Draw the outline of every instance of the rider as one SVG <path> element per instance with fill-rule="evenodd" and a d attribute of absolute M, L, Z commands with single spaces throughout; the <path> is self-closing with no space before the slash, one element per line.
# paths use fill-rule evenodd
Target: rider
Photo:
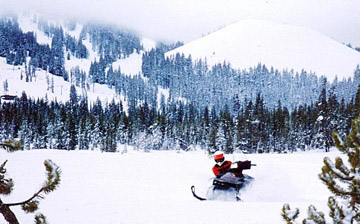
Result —
<path fill-rule="evenodd" d="M 228 172 L 232 172 L 235 176 L 239 177 L 243 177 L 242 171 L 245 169 L 250 169 L 251 165 L 251 161 L 245 160 L 247 161 L 239 161 L 232 163 L 231 161 L 225 160 L 224 153 L 220 151 L 218 151 L 214 153 L 214 159 L 216 163 L 213 167 L 212 170 L 216 177 L 220 177 L 226 173 Z"/>
<path fill-rule="evenodd" d="M 229 172 L 232 162 L 227 160 L 225 160 L 224 153 L 220 151 L 216 151 L 214 155 L 214 159 L 216 163 L 213 167 L 212 170 L 215 175 L 215 176 L 219 177 L 223 175 L 228 172 Z"/>

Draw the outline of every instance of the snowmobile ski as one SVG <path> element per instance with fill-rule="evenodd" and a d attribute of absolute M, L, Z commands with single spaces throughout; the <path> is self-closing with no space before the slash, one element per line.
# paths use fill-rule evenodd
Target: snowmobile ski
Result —
<path fill-rule="evenodd" d="M 228 200 L 242 201 L 240 197 L 240 194 L 243 189 L 248 185 L 249 185 L 253 178 L 247 175 L 243 175 L 243 177 L 237 177 L 233 175 L 233 174 L 229 172 L 221 177 L 222 178 L 214 178 L 212 186 L 209 189 L 207 195 L 206 193 L 206 197 L 202 197 L 196 194 L 195 190 L 195 186 L 191 186 L 191 190 L 194 197 L 201 201 L 208 200 L 223 200 L 230 201 Z"/>
<path fill-rule="evenodd" d="M 195 186 L 191 186 L 191 190 L 194 197 L 199 200 L 201 201 L 210 200 L 215 200 L 217 199 L 213 198 L 213 195 L 208 198 L 205 198 L 200 196 L 196 194 L 195 190 Z M 236 191 L 235 198 L 236 201 L 241 201 L 241 199 L 238 191 Z M 210 191 L 214 192 L 215 190 L 215 188 L 211 188 L 211 190 Z M 226 189 L 224 192 L 226 193 Z"/>
<path fill-rule="evenodd" d="M 195 192 L 195 186 L 193 186 L 195 185 L 191 186 L 191 190 L 194 197 L 201 201 L 207 200 L 208 199 L 198 196 Z"/>

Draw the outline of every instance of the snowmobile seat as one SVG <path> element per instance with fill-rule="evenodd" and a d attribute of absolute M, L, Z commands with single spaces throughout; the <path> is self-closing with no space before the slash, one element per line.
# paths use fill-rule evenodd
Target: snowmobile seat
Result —
<path fill-rule="evenodd" d="M 234 173 L 230 172 L 227 173 L 223 175 L 224 176 L 214 178 L 213 183 L 214 187 L 217 189 L 227 189 L 231 188 L 240 189 L 242 186 L 244 182 L 244 178 L 243 176 L 241 177 L 236 176 Z"/>

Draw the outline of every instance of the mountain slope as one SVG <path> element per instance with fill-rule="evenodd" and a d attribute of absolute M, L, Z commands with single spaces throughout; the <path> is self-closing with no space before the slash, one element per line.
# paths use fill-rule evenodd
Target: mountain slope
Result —
<path fill-rule="evenodd" d="M 209 65 L 212 65 L 226 61 L 230 63 L 233 68 L 247 69 L 261 63 L 279 70 L 287 69 L 289 70 L 293 69 L 299 72 L 303 69 L 308 72 L 314 72 L 318 75 L 325 75 L 331 82 L 337 75 L 340 80 L 344 78 L 352 77 L 355 69 L 360 62 L 360 53 L 316 31 L 310 29 L 266 21 L 254 20 L 245 20 L 226 27 L 216 32 L 194 41 L 167 53 L 166 56 L 174 55 L 177 53 L 191 54 L 193 59 L 206 58 Z"/>
<path fill-rule="evenodd" d="M 83 82 L 88 85 L 87 89 L 76 86 L 78 95 L 86 96 L 92 102 L 99 98 L 103 103 L 110 102 L 112 99 L 125 101 L 126 99 L 123 95 L 116 93 L 115 88 L 109 88 L 109 85 L 101 85 L 97 83 L 92 83 L 89 77 L 89 71 L 92 63 L 96 61 L 100 62 L 100 54 L 93 49 L 90 35 L 86 33 L 86 37 L 82 37 L 82 42 L 88 53 L 87 58 L 79 58 L 74 56 L 64 44 L 63 51 L 65 56 L 64 61 L 64 68 L 70 77 L 70 81 L 65 81 L 63 77 L 54 75 L 47 71 L 39 68 L 34 69 L 33 78 L 29 81 L 25 81 L 25 75 L 28 70 L 27 68 L 32 57 L 26 57 L 26 64 L 13 66 L 8 63 L 5 57 L 0 57 L 0 95 L 7 94 L 20 96 L 24 90 L 28 96 L 36 98 L 42 98 L 46 97 L 50 100 L 66 101 L 69 97 L 69 92 L 71 84 L 75 84 L 75 80 L 74 69 L 78 69 L 86 73 L 86 80 Z M 34 13 L 26 14 L 18 14 L 16 17 L 21 32 L 25 33 L 29 32 L 33 33 L 38 44 L 51 46 L 54 34 L 49 32 L 51 26 L 51 30 L 62 28 L 63 35 L 70 35 L 76 42 L 81 39 L 80 35 L 82 32 L 84 25 L 78 23 L 74 23 L 72 28 L 69 28 L 64 21 L 53 21 L 41 19 L 40 15 Z M 139 37 L 143 49 L 138 52 L 134 49 L 132 53 L 127 57 L 118 58 L 112 63 L 113 69 L 121 69 L 121 73 L 125 75 L 130 76 L 141 74 L 141 65 L 143 52 L 155 47 L 155 41 L 143 37 Z M 41 28 L 41 24 L 47 24 L 49 30 Z M 8 19 L 12 20 L 10 17 L 2 19 Z"/>
<path fill-rule="evenodd" d="M 139 52 L 135 52 L 128 57 L 122 58 L 113 63 L 113 67 L 117 68 L 121 65 L 121 71 L 125 74 L 130 76 L 139 74 L 141 71 L 141 60 L 143 52 L 155 48 L 156 42 L 150 39 L 144 37 L 140 37 L 141 44 L 144 49 Z M 43 31 L 39 29 L 39 24 L 38 24 L 42 17 L 34 12 L 29 14 L 19 14 L 18 17 L 19 26 L 23 32 L 32 32 L 36 34 L 36 39 L 39 44 L 47 44 L 51 47 L 52 38 L 47 35 Z M 70 72 L 71 70 L 78 66 L 82 70 L 86 71 L 88 73 L 90 66 L 91 62 L 98 61 L 100 60 L 100 55 L 93 49 L 91 41 L 88 35 L 83 41 L 83 43 L 86 47 L 88 51 L 89 55 L 87 59 L 82 59 L 71 57 L 71 60 L 65 60 L 66 71 Z M 61 26 L 65 33 L 73 37 L 78 41 L 80 37 L 84 24 L 74 23 L 74 27 L 71 29 L 68 28 L 65 21 L 61 20 L 57 21 L 45 20 L 48 25 L 55 27 L 59 27 Z"/>
<path fill-rule="evenodd" d="M 15 95 L 20 97 L 24 91 L 29 97 L 36 99 L 45 97 L 49 100 L 56 100 L 59 102 L 64 102 L 69 100 L 69 98 L 71 83 L 66 81 L 61 77 L 53 75 L 43 70 L 37 69 L 36 75 L 31 82 L 26 82 L 25 77 L 25 70 L 24 66 L 14 66 L 6 64 L 6 60 L 0 57 L 0 95 L 5 94 Z M 124 97 L 116 94 L 114 89 L 110 89 L 105 85 L 93 84 L 89 90 L 86 90 L 76 86 L 77 95 L 86 95 L 91 102 L 95 102 L 98 98 L 104 103 L 111 102 L 113 98 L 116 102 L 120 100 L 125 101 Z M 7 90 L 4 86 L 4 82 L 7 82 Z"/>

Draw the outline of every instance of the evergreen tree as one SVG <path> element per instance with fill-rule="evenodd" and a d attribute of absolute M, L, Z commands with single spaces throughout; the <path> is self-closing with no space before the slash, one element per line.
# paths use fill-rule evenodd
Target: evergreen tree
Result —
<path fill-rule="evenodd" d="M 71 85 L 70 92 L 70 99 L 67 110 L 68 111 L 67 118 L 68 127 L 69 133 L 69 139 L 68 150 L 75 150 L 76 147 L 78 142 L 78 128 L 77 126 L 79 118 L 78 113 L 78 99 L 76 89 L 74 85 Z"/>
<path fill-rule="evenodd" d="M 78 141 L 79 149 L 82 150 L 88 150 L 89 148 L 89 140 L 90 142 L 89 136 L 90 136 L 89 132 L 90 125 L 88 119 L 89 121 L 89 114 L 87 100 L 88 99 L 84 98 L 80 101 L 79 111 L 79 115 L 81 115 L 79 123 L 79 132 Z"/>
<path fill-rule="evenodd" d="M 325 165 L 322 169 L 322 174 L 320 174 L 320 179 L 326 184 L 328 188 L 335 196 L 345 200 L 344 204 L 340 206 L 333 196 L 329 198 L 329 206 L 331 211 L 330 215 L 334 221 L 337 220 L 352 223 L 360 223 L 360 147 L 359 149 L 360 141 L 360 116 L 352 121 L 351 130 L 345 141 L 335 132 L 333 135 L 335 145 L 341 152 L 346 154 L 348 158 L 348 164 L 345 164 L 341 158 L 337 157 L 334 164 L 328 157 L 323 160 Z"/>
<path fill-rule="evenodd" d="M 69 94 L 70 101 L 70 105 L 74 107 L 76 106 L 78 102 L 78 98 L 75 86 L 73 85 L 71 85 L 70 90 L 70 96 Z"/>
<path fill-rule="evenodd" d="M 330 216 L 334 223 L 343 224 L 347 223 L 351 224 L 360 223 L 360 142 L 360 116 L 352 121 L 351 132 L 344 141 L 335 131 L 333 134 L 335 145 L 342 153 L 346 154 L 349 163 L 345 163 L 340 157 L 335 158 L 335 164 L 327 157 L 324 158 L 324 165 L 322 168 L 322 173 L 318 175 L 321 180 L 328 188 L 332 192 L 333 196 L 330 196 L 328 200 L 328 205 L 330 209 Z M 323 212 L 318 212 L 314 206 L 309 206 L 309 217 L 302 222 L 305 223 L 326 223 Z M 289 205 L 285 204 L 283 208 L 282 216 L 287 223 L 293 223 L 297 216 L 290 217 L 291 211 Z"/>
<path fill-rule="evenodd" d="M 68 130 L 66 127 L 66 113 L 65 108 L 61 108 L 59 113 L 60 113 L 56 120 L 55 119 L 54 127 L 55 137 L 55 141 L 54 145 L 55 149 L 65 149 L 66 147 L 66 139 L 68 134 Z"/>
<path fill-rule="evenodd" d="M 354 117 L 358 115 L 359 113 L 360 115 L 360 86 L 359 84 L 355 97 L 354 107 L 353 114 Z"/>
<path fill-rule="evenodd" d="M 232 119 L 228 108 L 227 105 L 225 105 L 224 110 L 221 114 L 221 118 L 220 116 L 221 122 L 221 129 L 220 133 L 223 133 L 224 141 L 220 143 L 222 143 L 223 144 L 222 149 L 225 153 L 233 153 L 234 149 L 233 148 L 233 121 Z M 218 139 L 222 139 L 222 136 L 218 138 Z"/>
<path fill-rule="evenodd" d="M 45 160 L 44 163 L 47 173 L 47 179 L 41 188 L 32 196 L 28 199 L 21 202 L 13 203 L 4 203 L 0 198 L 0 212 L 3 216 L 6 221 L 11 224 L 18 224 L 19 222 L 16 216 L 11 209 L 11 207 L 20 206 L 25 212 L 30 213 L 34 212 L 38 210 L 39 200 L 44 198 L 44 194 L 48 194 L 56 189 L 60 183 L 60 176 L 61 172 L 58 166 L 50 160 Z M 0 166 L 0 195 L 8 195 L 12 193 L 14 185 L 13 179 L 7 177 L 7 171 L 5 167 L 7 160 Z M 8 151 L 16 151 L 21 149 L 21 143 L 11 140 L 1 143 L 0 142 L 0 146 Z M 46 217 L 42 214 L 36 214 L 35 219 L 36 223 L 46 223 Z"/>
<path fill-rule="evenodd" d="M 312 146 L 316 148 L 328 149 L 327 145 L 328 145 L 330 140 L 326 137 L 330 137 L 327 133 L 328 126 L 329 120 L 329 109 L 327 101 L 326 93 L 325 84 L 320 94 L 318 101 L 317 101 L 315 110 L 316 114 L 316 121 L 313 132 L 314 132 L 314 137 L 312 141 Z"/>
<path fill-rule="evenodd" d="M 55 33 L 54 31 L 54 35 L 52 39 L 51 46 L 51 61 L 49 67 L 50 73 L 51 73 L 57 76 L 62 76 L 66 82 L 68 79 L 68 77 L 65 70 L 64 63 L 65 58 L 64 55 L 64 34 L 62 29 L 61 26 L 58 30 L 57 28 Z"/>
<path fill-rule="evenodd" d="M 3 84 L 3 89 L 6 94 L 9 90 L 8 87 L 9 89 L 9 85 L 7 79 L 6 79 Z"/>
<path fill-rule="evenodd" d="M 215 121 L 214 124 L 213 122 L 210 128 L 210 132 L 208 147 L 208 151 L 211 153 L 213 153 L 219 150 L 218 146 L 217 145 L 218 141 L 217 143 L 217 125 Z"/>

